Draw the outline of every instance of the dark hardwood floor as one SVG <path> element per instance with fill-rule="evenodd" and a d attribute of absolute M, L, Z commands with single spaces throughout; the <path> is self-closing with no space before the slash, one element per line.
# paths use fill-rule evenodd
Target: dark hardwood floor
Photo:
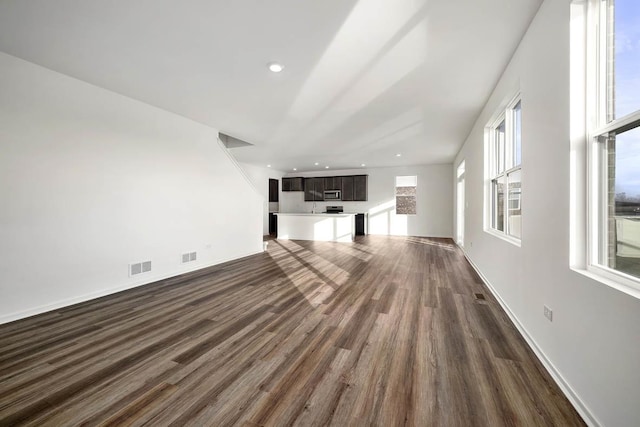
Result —
<path fill-rule="evenodd" d="M 566 426 L 585 425 L 456 247 L 447 239 L 408 238 L 367 236 L 352 244 L 270 240 L 267 252 L 9 324 L 0 326 L 0 425 L 246 425 L 499 426 L 503 425 Z"/>

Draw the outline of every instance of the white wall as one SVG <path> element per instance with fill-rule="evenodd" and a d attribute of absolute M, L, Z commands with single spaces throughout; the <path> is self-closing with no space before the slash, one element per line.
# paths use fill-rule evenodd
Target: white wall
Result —
<path fill-rule="evenodd" d="M 606 286 L 570 269 L 569 253 L 570 147 L 569 108 L 570 102 L 570 49 L 569 41 L 570 1 L 545 0 L 541 8 L 456 159 L 454 166 L 466 159 L 466 194 L 465 251 L 506 305 L 525 334 L 562 383 L 590 423 L 611 426 L 631 426 L 640 423 L 640 408 L 638 397 L 640 376 L 640 300 Z M 483 129 L 491 117 L 519 89 L 522 95 L 523 168 L 522 177 L 522 246 L 518 247 L 483 231 Z M 553 322 L 549 322 L 543 315 L 544 303 L 553 309 Z"/>
<path fill-rule="evenodd" d="M 4 54 L 0 53 L 0 255 L 0 323 L 8 321 L 223 261 L 259 252 L 262 246 L 262 200 L 217 141 L 217 130 Z M 128 278 L 128 263 L 153 260 L 153 272 L 133 278 Z M 180 264 L 180 253 L 197 250 L 199 261 L 184 265 Z"/>
<path fill-rule="evenodd" d="M 369 234 L 382 234 L 437 237 L 452 237 L 453 221 L 452 197 L 453 193 L 452 164 L 444 165 L 433 165 L 345 170 L 338 170 L 299 174 L 289 176 L 315 176 L 368 175 L 368 202 L 335 201 L 331 202 L 316 202 L 318 212 L 324 212 L 327 205 L 342 205 L 346 212 L 369 213 Z M 417 215 L 395 215 L 395 176 L 414 175 L 418 175 L 417 194 Z M 283 192 L 280 199 L 280 212 L 311 212 L 314 202 L 304 202 L 304 192 Z"/>
<path fill-rule="evenodd" d="M 278 179 L 279 185 L 280 199 L 282 195 L 282 185 L 281 178 L 286 174 L 284 172 L 269 168 L 246 164 L 247 163 L 239 163 L 239 164 L 256 189 L 262 197 L 263 227 L 263 235 L 269 235 L 269 211 L 277 212 L 279 208 L 279 203 L 269 203 L 269 179 Z M 232 155 L 234 150 L 242 150 L 243 148 L 231 149 Z"/>

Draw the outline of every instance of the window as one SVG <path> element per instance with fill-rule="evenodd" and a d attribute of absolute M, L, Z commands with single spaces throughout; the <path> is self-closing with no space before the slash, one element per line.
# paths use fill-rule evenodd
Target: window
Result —
<path fill-rule="evenodd" d="M 592 42 L 593 61 L 588 65 L 593 84 L 591 100 L 589 131 L 589 215 L 588 219 L 589 269 L 613 279 L 640 288 L 640 31 L 640 3 L 636 0 L 593 0 L 591 6 L 594 35 Z"/>
<path fill-rule="evenodd" d="M 522 140 L 521 133 L 522 123 L 521 100 L 517 96 L 488 128 L 488 152 L 489 158 L 488 167 L 489 199 L 487 205 L 489 206 L 488 213 L 490 219 L 488 227 L 493 231 L 517 240 L 521 239 L 521 200 L 522 194 L 521 181 L 522 158 L 521 153 Z"/>
<path fill-rule="evenodd" d="M 396 200 L 396 214 L 403 215 L 416 215 L 416 198 L 417 176 L 396 176 L 395 196 Z"/>
<path fill-rule="evenodd" d="M 464 246 L 464 237 L 465 215 L 465 166 L 466 162 L 463 160 L 460 164 L 457 169 L 457 186 L 456 190 L 457 196 L 457 208 L 456 206 L 457 214 L 457 241 L 460 246 Z"/>

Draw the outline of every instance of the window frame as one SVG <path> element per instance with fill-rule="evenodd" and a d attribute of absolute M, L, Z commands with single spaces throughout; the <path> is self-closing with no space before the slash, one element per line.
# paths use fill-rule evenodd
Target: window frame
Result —
<path fill-rule="evenodd" d="M 456 241 L 460 247 L 464 247 L 464 241 L 466 209 L 466 161 L 464 158 L 458 165 L 456 169 L 456 224 Z"/>
<path fill-rule="evenodd" d="M 585 71 L 587 86 L 586 97 L 587 121 L 586 137 L 587 143 L 587 160 L 586 199 L 587 203 L 586 234 L 586 270 L 595 276 L 599 281 L 617 288 L 622 284 L 622 290 L 637 296 L 640 291 L 640 277 L 633 276 L 604 265 L 604 253 L 610 251 L 609 234 L 607 222 L 609 218 L 609 183 L 608 162 L 609 152 L 608 143 L 612 136 L 640 127 L 640 109 L 621 117 L 613 118 L 612 111 L 609 107 L 609 102 L 615 95 L 611 80 L 613 60 L 607 55 L 610 39 L 616 36 L 609 33 L 611 0 L 589 0 L 587 10 L 586 55 Z"/>
<path fill-rule="evenodd" d="M 485 223 L 484 231 L 495 236 L 503 239 L 517 246 L 521 245 L 522 238 L 511 234 L 509 223 L 510 201 L 509 176 L 519 172 L 522 181 L 522 98 L 519 91 L 505 104 L 504 108 L 500 108 L 494 117 L 485 128 L 486 150 L 486 160 L 485 168 L 486 172 Z M 498 227 L 498 220 L 500 216 L 496 213 L 497 193 L 494 189 L 494 181 L 503 186 L 502 231 Z M 516 164 L 516 108 L 519 104 L 520 112 L 520 163 Z M 498 130 L 504 122 L 504 147 L 500 147 L 500 143 L 497 137 Z M 518 203 L 521 210 L 521 203 L 522 187 L 520 187 Z"/>

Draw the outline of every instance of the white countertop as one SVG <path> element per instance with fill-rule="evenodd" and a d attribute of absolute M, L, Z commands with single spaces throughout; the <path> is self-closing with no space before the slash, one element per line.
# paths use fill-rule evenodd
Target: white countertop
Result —
<path fill-rule="evenodd" d="M 276 215 L 283 216 L 313 216 L 334 217 L 338 217 L 353 216 L 357 214 L 353 213 L 347 213 L 343 212 L 343 213 L 292 213 L 275 213 Z"/>

